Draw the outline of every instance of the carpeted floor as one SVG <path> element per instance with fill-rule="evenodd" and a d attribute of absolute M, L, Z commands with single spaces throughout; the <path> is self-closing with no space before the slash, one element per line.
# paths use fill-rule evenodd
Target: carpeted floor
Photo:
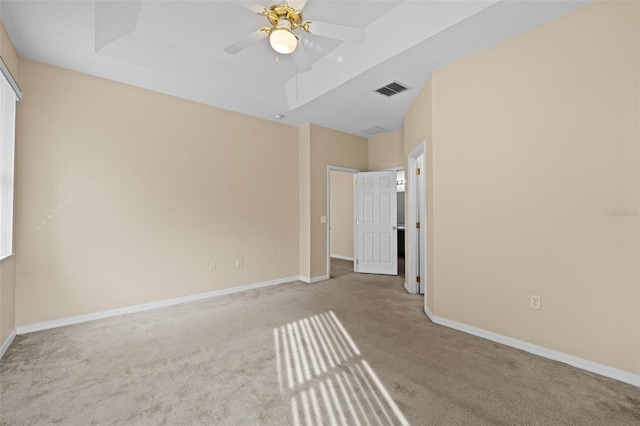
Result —
<path fill-rule="evenodd" d="M 178 424 L 186 425 L 387 424 L 446 425 L 640 425 L 640 389 L 431 323 L 422 311 L 422 298 L 405 293 L 401 278 L 353 274 L 349 261 L 332 261 L 332 280 L 311 285 L 298 282 L 31 334 L 18 336 L 0 363 L 0 425 L 145 425 Z"/>

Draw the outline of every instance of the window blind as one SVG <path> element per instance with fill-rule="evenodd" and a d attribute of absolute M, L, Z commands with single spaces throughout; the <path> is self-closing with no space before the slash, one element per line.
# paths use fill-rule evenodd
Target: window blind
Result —
<path fill-rule="evenodd" d="M 14 190 L 14 165 L 15 143 L 15 130 L 16 92 L 3 73 L 0 80 L 0 260 L 9 256 L 13 253 L 13 212 Z"/>

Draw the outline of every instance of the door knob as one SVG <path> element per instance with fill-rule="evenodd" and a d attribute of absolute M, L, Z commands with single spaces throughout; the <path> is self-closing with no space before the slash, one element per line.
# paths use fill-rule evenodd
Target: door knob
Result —
<path fill-rule="evenodd" d="M 397 230 L 397 228 L 398 227 L 394 226 L 393 225 L 392 230 Z"/>

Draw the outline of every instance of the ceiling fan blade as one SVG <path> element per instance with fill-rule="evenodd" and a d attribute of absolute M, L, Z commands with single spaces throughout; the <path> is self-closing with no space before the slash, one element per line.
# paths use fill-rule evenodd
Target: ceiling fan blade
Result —
<path fill-rule="evenodd" d="M 305 6 L 308 0 L 288 0 L 287 4 L 288 3 L 291 8 L 298 10 L 302 10 Z"/>
<path fill-rule="evenodd" d="M 296 65 L 299 73 L 304 73 L 312 70 L 311 62 L 301 42 L 299 42 L 296 49 L 293 54 Z"/>
<path fill-rule="evenodd" d="M 242 7 L 251 11 L 258 14 L 261 14 L 266 8 L 260 4 L 254 1 L 246 1 L 242 0 L 244 1 L 238 1 L 237 4 Z"/>
<path fill-rule="evenodd" d="M 263 30 L 257 30 L 228 46 L 224 49 L 227 53 L 236 54 L 250 45 L 268 36 Z"/>
<path fill-rule="evenodd" d="M 361 43 L 366 39 L 366 32 L 355 28 L 315 21 L 311 21 L 309 28 L 309 32 L 312 34 L 340 40 L 352 42 Z"/>

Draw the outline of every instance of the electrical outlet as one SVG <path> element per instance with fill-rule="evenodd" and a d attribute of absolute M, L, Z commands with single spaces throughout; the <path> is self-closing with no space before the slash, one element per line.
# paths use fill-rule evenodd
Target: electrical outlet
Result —
<path fill-rule="evenodd" d="M 530 300 L 530 307 L 533 309 L 541 310 L 541 296 L 531 295 Z"/>
<path fill-rule="evenodd" d="M 216 263 L 214 262 L 210 262 L 209 265 L 209 271 L 215 271 L 216 269 Z"/>
<path fill-rule="evenodd" d="M 240 258 L 239 257 L 236 261 L 236 266 L 237 268 L 241 268 L 243 263 L 242 259 Z"/>

